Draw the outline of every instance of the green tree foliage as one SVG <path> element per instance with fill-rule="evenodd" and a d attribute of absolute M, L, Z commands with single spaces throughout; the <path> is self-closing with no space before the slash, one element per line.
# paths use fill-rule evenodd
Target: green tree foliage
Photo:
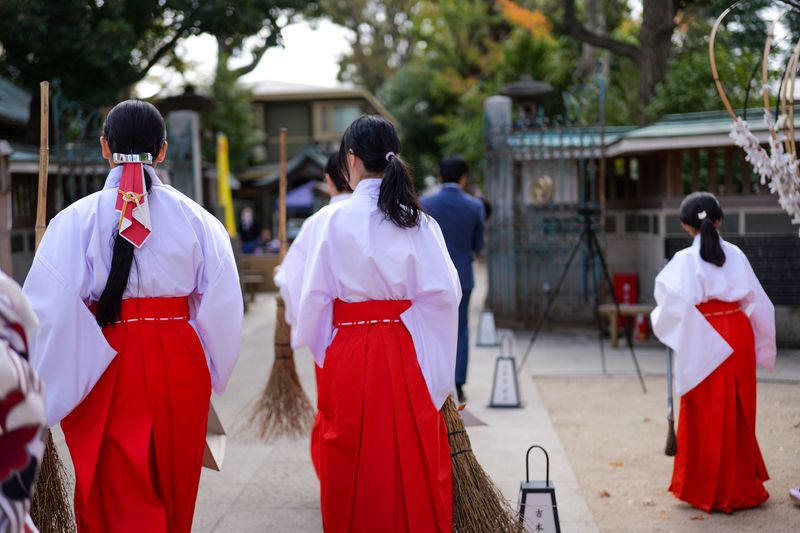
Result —
<path fill-rule="evenodd" d="M 226 134 L 228 138 L 230 167 L 235 171 L 247 166 L 250 161 L 250 153 L 253 146 L 263 140 L 261 131 L 256 127 L 254 114 L 251 103 L 251 93 L 248 87 L 238 81 L 238 76 L 229 68 L 218 69 L 209 90 L 216 103 L 216 108 L 204 114 L 202 118 L 202 127 L 207 133 L 204 137 L 203 151 L 208 159 L 215 153 L 217 131 Z"/>
<path fill-rule="evenodd" d="M 403 20 L 403 39 L 412 45 L 412 53 L 404 55 L 401 64 L 386 68 L 385 54 L 374 66 L 346 59 L 347 68 L 356 72 L 346 79 L 354 81 L 372 78 L 369 87 L 380 86 L 377 92 L 401 123 L 406 155 L 416 165 L 418 174 L 433 173 L 435 161 L 445 153 L 461 153 L 476 167 L 482 157 L 482 103 L 487 96 L 501 92 L 503 85 L 526 74 L 554 85 L 557 95 L 543 104 L 548 117 L 564 116 L 563 95 L 582 95 L 581 117 L 570 117 L 586 125 L 598 122 L 597 90 L 591 91 L 598 67 L 606 79 L 606 123 L 612 125 L 654 120 L 667 113 L 721 109 L 708 65 L 707 38 L 714 19 L 730 4 L 729 0 L 643 0 L 644 19 L 633 19 L 628 0 L 493 0 L 444 0 L 413 3 L 398 20 Z M 765 36 L 768 0 L 754 0 L 738 6 L 726 20 L 720 34 L 717 55 L 720 74 L 735 106 L 743 106 L 753 68 L 759 64 Z M 374 24 L 368 16 L 351 20 L 367 34 L 377 35 L 382 26 Z M 750 104 L 754 105 L 761 84 L 758 78 L 751 83 Z M 796 36 L 797 17 L 788 16 L 785 26 Z M 373 13 L 381 13 L 380 2 L 367 0 L 359 5 L 373 6 Z M 358 56 L 359 40 L 355 40 L 353 57 Z M 402 9 L 401 2 L 392 2 L 394 9 Z"/>
<path fill-rule="evenodd" d="M 352 31 L 351 51 L 343 56 L 340 62 L 339 80 L 364 87 L 373 92 L 377 91 L 387 79 L 391 79 L 398 68 L 407 62 L 413 52 L 415 41 L 413 33 L 414 26 L 412 18 L 417 2 L 410 0 L 320 0 L 320 10 L 334 22 Z"/>
<path fill-rule="evenodd" d="M 441 0 L 436 2 L 418 2 L 412 15 L 414 53 L 377 92 L 400 122 L 405 154 L 415 167 L 417 177 L 435 173 L 435 164 L 443 155 L 457 153 L 465 157 L 473 169 L 473 175 L 480 179 L 480 163 L 484 150 L 482 141 L 483 103 L 486 97 L 500 92 L 506 83 L 517 80 L 524 74 L 548 81 L 561 91 L 571 84 L 575 55 L 568 42 L 555 38 L 545 30 L 536 36 L 527 28 L 512 24 L 492 3 L 479 0 Z M 556 96 L 548 104 L 548 112 L 558 113 L 561 107 Z"/>
<path fill-rule="evenodd" d="M 79 0 L 3 0 L 0 4 L 0 73 L 26 88 L 32 89 L 42 80 L 58 81 L 61 89 L 68 98 L 83 100 L 94 105 L 106 105 L 117 100 L 126 89 L 142 78 L 151 67 L 169 53 L 175 41 L 169 37 L 172 27 L 165 17 L 165 7 L 157 0 L 118 0 L 106 2 Z"/>
<path fill-rule="evenodd" d="M 708 5 L 695 4 L 683 13 L 682 22 L 677 28 L 673 54 L 669 64 L 669 71 L 648 107 L 647 117 L 654 119 L 669 113 L 720 110 L 725 109 L 716 89 L 709 65 L 708 46 L 708 37 L 717 16 L 729 6 L 725 1 L 715 1 Z M 742 109 L 749 92 L 748 107 L 760 106 L 761 72 L 760 68 L 767 29 L 762 10 L 770 2 L 751 2 L 743 9 L 734 10 L 725 20 L 717 35 L 715 54 L 720 77 L 733 106 Z"/>
<path fill-rule="evenodd" d="M 298 11 L 312 8 L 317 4 L 304 0 L 22 0 L 3 0 L 0 4 L 0 73 L 23 86 L 33 88 L 41 79 L 58 80 L 62 91 L 69 98 L 82 100 L 94 105 L 110 105 L 125 95 L 131 86 L 142 79 L 153 65 L 171 59 L 178 41 L 189 36 L 208 33 L 216 37 L 227 55 L 240 53 L 246 37 L 257 36 L 260 40 L 250 51 L 254 62 L 236 70 L 241 75 L 253 69 L 267 48 L 280 44 L 280 29 L 284 21 Z"/>
<path fill-rule="evenodd" d="M 90 0 L 1 0 L 0 5 L 0 74 L 33 91 L 40 80 L 53 80 L 67 98 L 84 101 L 95 106 L 109 106 L 126 97 L 134 84 L 144 78 L 151 67 L 158 63 L 180 64 L 180 58 L 175 57 L 175 46 L 183 38 L 204 33 L 212 35 L 218 43 L 218 65 L 209 91 L 218 104 L 217 109 L 207 117 L 203 127 L 213 132 L 222 130 L 228 134 L 233 169 L 246 164 L 248 150 L 258 140 L 248 91 L 237 82 L 238 78 L 253 70 L 268 48 L 281 45 L 281 29 L 300 13 L 313 14 L 317 4 L 307 0 Z M 248 63 L 235 68 L 229 68 L 229 60 L 236 56 L 250 57 Z M 31 101 L 31 117 L 38 117 L 38 98 Z M 29 129 L 35 133 L 39 125 L 32 120 Z"/>
<path fill-rule="evenodd" d="M 303 13 L 313 14 L 316 4 L 305 0 L 242 0 L 236 1 L 182 0 L 183 5 L 196 4 L 201 10 L 198 16 L 204 21 L 203 30 L 215 37 L 217 44 L 217 61 L 214 78 L 209 88 L 210 95 L 217 102 L 217 108 L 203 116 L 203 127 L 208 133 L 204 151 L 208 154 L 214 153 L 215 132 L 224 132 L 228 137 L 230 165 L 235 172 L 249 164 L 251 150 L 254 145 L 262 140 L 262 134 L 256 127 L 254 114 L 251 104 L 251 90 L 238 81 L 240 77 L 254 70 L 269 47 L 281 46 L 281 29 L 292 22 L 297 15 Z M 247 63 L 234 69 L 230 65 L 231 59 L 238 56 L 249 56 Z M 247 47 L 245 42 L 254 39 L 256 43 Z"/>

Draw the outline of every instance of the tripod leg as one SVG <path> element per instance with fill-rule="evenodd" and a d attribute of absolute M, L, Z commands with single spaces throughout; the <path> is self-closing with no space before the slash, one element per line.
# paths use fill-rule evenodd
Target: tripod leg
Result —
<path fill-rule="evenodd" d="M 587 247 L 589 255 L 589 271 L 591 278 L 593 297 L 593 303 L 595 319 L 597 325 L 598 337 L 600 346 L 602 373 L 607 375 L 607 362 L 604 347 L 604 340 L 602 320 L 599 311 L 599 297 L 600 283 L 597 277 L 595 269 L 595 250 L 592 238 L 587 234 Z"/>
<path fill-rule="evenodd" d="M 556 285 L 549 297 L 544 311 L 540 317 L 535 328 L 525 353 L 517 369 L 517 373 L 520 373 L 529 356 L 534 343 L 537 337 L 548 318 L 553 304 L 565 279 L 574 258 L 585 236 L 585 230 L 577 238 L 569 254 L 568 259 L 563 268 Z"/>
<path fill-rule="evenodd" d="M 617 315 L 621 316 L 619 307 L 619 303 L 614 292 L 613 283 L 610 276 L 604 256 L 597 237 L 593 230 L 590 230 L 593 243 L 598 255 L 603 273 L 613 302 L 617 309 Z M 627 321 L 623 320 L 624 331 L 627 343 L 643 392 L 646 393 L 647 391 L 646 387 L 637 357 L 634 349 L 631 329 Z"/>

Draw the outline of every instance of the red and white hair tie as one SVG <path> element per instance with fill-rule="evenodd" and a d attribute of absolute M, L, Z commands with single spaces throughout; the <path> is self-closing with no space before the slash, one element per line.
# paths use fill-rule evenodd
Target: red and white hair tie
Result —
<path fill-rule="evenodd" d="M 138 248 L 142 246 L 152 232 L 149 210 L 149 205 L 146 199 L 147 192 L 144 175 L 143 164 L 152 164 L 153 158 L 150 153 L 134 154 L 113 153 L 112 158 L 113 163 L 122 165 L 122 172 L 115 209 L 121 213 L 118 227 L 119 235 Z"/>

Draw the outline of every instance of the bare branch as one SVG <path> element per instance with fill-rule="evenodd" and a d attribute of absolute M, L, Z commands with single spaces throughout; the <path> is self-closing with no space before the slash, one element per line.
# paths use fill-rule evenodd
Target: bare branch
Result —
<path fill-rule="evenodd" d="M 267 50 L 277 45 L 277 37 L 273 34 L 265 38 L 264 43 L 251 51 L 252 55 L 251 61 L 247 64 L 232 71 L 237 78 L 245 75 L 254 70 L 258 65 L 263 56 Z"/>
<path fill-rule="evenodd" d="M 581 25 L 577 19 L 575 11 L 575 0 L 565 0 L 564 5 L 564 19 L 562 23 L 565 33 L 580 41 L 590 45 L 605 49 L 634 60 L 638 60 L 640 56 L 640 48 L 634 45 L 592 32 Z"/>
<path fill-rule="evenodd" d="M 145 67 L 141 71 L 142 75 L 146 74 L 150 68 L 163 58 L 166 54 L 172 50 L 179 39 L 183 37 L 185 32 L 183 27 L 180 24 L 176 24 L 177 28 L 169 39 L 162 44 L 150 58 Z"/>

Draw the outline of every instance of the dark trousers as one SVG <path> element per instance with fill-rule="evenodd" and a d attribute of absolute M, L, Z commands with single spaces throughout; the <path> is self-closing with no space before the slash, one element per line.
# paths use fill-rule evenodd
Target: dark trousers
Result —
<path fill-rule="evenodd" d="M 472 289 L 466 290 L 462 289 L 462 298 L 459 307 L 458 339 L 455 381 L 457 385 L 464 385 L 466 381 L 468 361 L 469 335 L 468 324 L 468 316 L 470 296 Z"/>

